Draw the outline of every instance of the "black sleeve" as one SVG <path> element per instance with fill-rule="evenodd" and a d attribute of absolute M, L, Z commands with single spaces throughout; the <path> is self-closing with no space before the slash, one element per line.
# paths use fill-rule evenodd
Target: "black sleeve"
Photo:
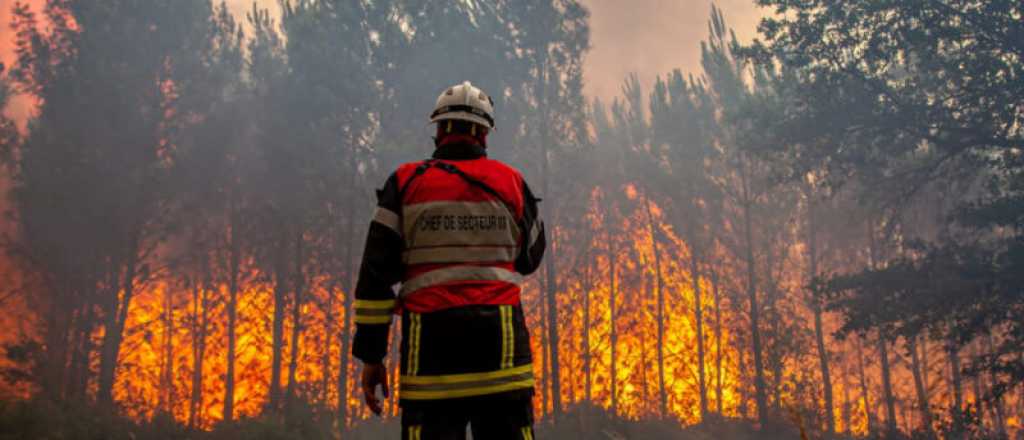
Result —
<path fill-rule="evenodd" d="M 523 185 L 523 193 L 524 207 L 521 225 L 523 233 L 519 253 L 514 264 L 517 272 L 524 275 L 529 275 L 536 271 L 539 267 L 543 257 L 546 245 L 544 225 L 539 215 L 538 206 L 540 199 L 536 198 L 524 180 Z"/>
<path fill-rule="evenodd" d="M 401 234 L 400 217 L 401 203 L 396 175 L 392 173 L 383 188 L 377 191 L 378 203 L 374 217 L 370 225 L 355 291 L 355 302 L 354 306 L 356 329 L 352 349 L 352 355 L 366 363 L 380 363 L 387 353 L 389 331 L 396 303 L 396 299 L 393 286 L 400 281 L 404 269 L 400 258 L 405 244 Z"/>

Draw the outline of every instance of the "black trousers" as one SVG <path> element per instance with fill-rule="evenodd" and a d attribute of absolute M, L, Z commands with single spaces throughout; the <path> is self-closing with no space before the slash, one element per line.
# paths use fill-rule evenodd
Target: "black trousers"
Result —
<path fill-rule="evenodd" d="M 466 426 L 469 425 L 474 440 L 533 440 L 533 420 L 532 393 L 517 392 L 475 397 L 424 402 L 417 402 L 413 405 L 402 405 L 402 440 L 466 440 Z"/>

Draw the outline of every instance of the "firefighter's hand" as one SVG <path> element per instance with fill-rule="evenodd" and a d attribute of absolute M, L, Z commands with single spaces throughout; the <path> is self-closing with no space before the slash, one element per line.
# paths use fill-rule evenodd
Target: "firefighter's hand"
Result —
<path fill-rule="evenodd" d="M 389 396 L 387 376 L 387 371 L 385 366 L 379 363 L 375 364 L 365 363 L 363 366 L 362 377 L 361 379 L 365 402 L 370 409 L 377 415 L 381 415 L 382 409 L 382 404 L 376 394 L 376 389 L 378 385 L 381 387 L 383 397 L 387 398 Z"/>

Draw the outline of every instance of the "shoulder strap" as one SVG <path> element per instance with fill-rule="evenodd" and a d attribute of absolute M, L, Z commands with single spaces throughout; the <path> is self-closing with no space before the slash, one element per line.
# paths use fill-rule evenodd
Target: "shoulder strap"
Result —
<path fill-rule="evenodd" d="M 515 217 L 516 213 L 515 207 L 493 188 L 482 181 L 471 176 L 452 164 L 435 160 L 427 160 L 420 164 L 416 169 L 413 174 L 402 186 L 399 193 L 400 199 L 404 199 L 404 194 L 412 182 L 417 178 L 425 173 L 429 169 L 433 167 L 458 176 L 470 184 L 482 190 L 495 198 L 507 207 L 510 213 Z"/>
<path fill-rule="evenodd" d="M 404 184 L 400 187 L 399 192 L 399 201 L 403 200 L 407 189 L 415 180 L 433 166 L 434 160 L 427 160 L 418 165 L 414 172 Z"/>

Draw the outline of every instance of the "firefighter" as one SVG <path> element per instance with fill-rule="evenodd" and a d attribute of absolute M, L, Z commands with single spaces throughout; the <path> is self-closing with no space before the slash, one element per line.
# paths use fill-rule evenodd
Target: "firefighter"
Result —
<path fill-rule="evenodd" d="M 399 402 L 402 412 L 402 436 L 403 440 L 465 439 L 468 424 L 476 440 L 532 439 L 534 377 L 527 329 L 520 301 L 522 278 L 538 269 L 545 247 L 545 236 L 535 197 L 517 169 L 487 157 L 487 136 L 494 128 L 493 99 L 467 81 L 441 92 L 429 122 L 436 124 L 435 149 L 431 159 L 399 166 L 377 193 L 378 205 L 370 226 L 356 290 L 353 355 L 362 361 L 362 386 L 366 404 L 378 416 L 383 408 L 376 388 L 387 398 L 387 372 L 384 363 L 393 316 L 401 316 Z M 396 297 L 392 286 L 402 283 Z"/>

